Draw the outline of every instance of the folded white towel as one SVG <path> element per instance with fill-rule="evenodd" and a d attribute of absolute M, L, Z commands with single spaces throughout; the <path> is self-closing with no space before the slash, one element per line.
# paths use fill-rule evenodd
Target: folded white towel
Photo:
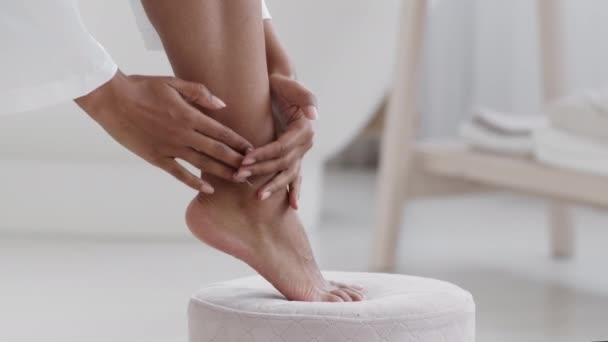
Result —
<path fill-rule="evenodd" d="M 547 106 L 547 112 L 551 125 L 562 130 L 581 136 L 608 143 L 608 88 L 598 90 L 588 91 L 583 93 L 566 97 Z"/>
<path fill-rule="evenodd" d="M 587 137 L 578 136 L 554 127 L 546 127 L 535 131 L 534 135 L 535 157 L 541 162 L 560 167 L 608 176 L 608 144 L 601 143 Z"/>
<path fill-rule="evenodd" d="M 468 121 L 461 124 L 459 131 L 461 137 L 472 147 L 497 153 L 521 156 L 525 156 L 532 155 L 534 149 L 533 134 L 534 130 L 547 126 L 547 121 L 544 116 L 534 115 L 519 115 L 499 112 L 491 109 L 480 107 L 473 111 L 473 115 Z"/>
<path fill-rule="evenodd" d="M 503 154 L 506 154 L 518 156 L 527 156 L 531 154 L 533 150 L 533 140 L 531 135 L 515 136 L 510 136 L 497 133 L 484 128 L 471 122 L 466 122 L 460 125 L 459 131 L 460 135 L 469 146 L 482 150 Z"/>
<path fill-rule="evenodd" d="M 539 128 L 546 127 L 548 123 L 547 118 L 544 116 L 532 114 L 519 114 L 500 112 L 489 108 L 479 107 L 473 111 L 472 120 L 490 128 L 493 128 L 508 135 L 531 135 L 533 131 Z"/>

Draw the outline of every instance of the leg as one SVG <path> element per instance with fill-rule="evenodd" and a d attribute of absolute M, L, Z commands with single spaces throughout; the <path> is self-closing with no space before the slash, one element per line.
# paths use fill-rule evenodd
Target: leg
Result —
<path fill-rule="evenodd" d="M 397 72 L 398 78 L 395 83 L 386 112 L 387 117 L 382 141 L 381 162 L 378 179 L 377 218 L 372 264 L 373 270 L 382 271 L 393 271 L 395 264 L 398 236 L 403 205 L 403 194 L 405 190 L 410 172 L 412 155 L 414 150 L 416 124 L 415 103 L 416 73 L 422 42 L 423 32 L 426 14 L 426 1 L 405 1 L 404 6 L 404 11 L 400 36 L 401 42 L 398 55 L 398 67 Z"/>
<path fill-rule="evenodd" d="M 274 129 L 271 112 L 263 23 L 261 15 L 261 2 L 249 0 L 181 0 L 178 5 L 169 1 L 148 0 L 143 2 L 149 16 L 160 36 L 177 77 L 205 84 L 228 104 L 225 110 L 209 114 L 224 124 L 230 127 L 257 146 L 270 142 L 274 139 Z M 286 190 L 276 193 L 266 201 L 259 201 L 255 195 L 255 190 L 268 179 L 250 179 L 253 185 L 231 183 L 207 177 L 217 191 L 213 196 L 198 195 L 191 203 L 186 214 L 187 223 L 194 235 L 204 242 L 246 262 L 262 275 L 290 300 L 313 301 L 348 301 L 361 299 L 360 293 L 352 287 L 331 284 L 323 278 L 316 263 L 306 235 L 294 210 L 289 209 Z"/>
<path fill-rule="evenodd" d="M 563 35 L 561 31 L 560 10 L 560 0 L 538 0 L 539 28 L 542 66 L 543 87 L 545 101 L 549 102 L 565 94 L 564 68 L 562 43 Z M 568 258 L 574 254 L 574 229 L 570 209 L 565 203 L 555 200 L 550 200 L 547 214 L 550 233 L 550 246 L 553 258 Z"/>
<path fill-rule="evenodd" d="M 548 222 L 550 229 L 550 233 L 551 251 L 553 258 L 570 258 L 574 253 L 574 246 L 575 238 L 574 229 L 571 212 L 566 204 L 557 201 L 553 201 L 549 204 L 548 215 Z"/>

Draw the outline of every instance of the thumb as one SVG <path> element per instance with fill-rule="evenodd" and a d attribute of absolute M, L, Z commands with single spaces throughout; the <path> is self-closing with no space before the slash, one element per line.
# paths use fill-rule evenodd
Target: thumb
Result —
<path fill-rule="evenodd" d="M 169 86 L 175 89 L 186 101 L 200 105 L 204 108 L 215 109 L 221 109 L 226 107 L 226 104 L 220 99 L 211 93 L 206 86 L 202 84 L 183 80 L 178 78 L 171 78 L 168 82 Z"/>
<path fill-rule="evenodd" d="M 279 97 L 290 105 L 294 105 L 299 107 L 307 118 L 311 120 L 316 120 L 318 117 L 317 100 L 314 94 L 303 85 L 297 81 L 293 79 L 285 77 L 275 77 L 272 82 L 272 87 L 273 95 Z"/>
<path fill-rule="evenodd" d="M 316 106 L 312 105 L 308 105 L 310 106 L 303 107 L 302 110 L 305 116 L 306 117 L 310 120 L 317 120 L 319 115 Z"/>

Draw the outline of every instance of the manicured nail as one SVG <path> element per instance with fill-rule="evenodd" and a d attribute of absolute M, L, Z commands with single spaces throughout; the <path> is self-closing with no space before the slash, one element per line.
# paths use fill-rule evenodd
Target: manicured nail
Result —
<path fill-rule="evenodd" d="M 317 108 L 313 106 L 311 106 L 310 109 L 310 117 L 308 117 L 312 120 L 317 120 L 319 116 Z"/>
<path fill-rule="evenodd" d="M 241 170 L 236 174 L 236 178 L 239 179 L 243 179 L 243 180 L 251 176 L 252 174 L 252 172 L 247 170 Z"/>
<path fill-rule="evenodd" d="M 225 108 L 227 106 L 222 100 L 217 97 L 213 95 L 212 94 L 211 100 L 212 104 L 220 108 Z"/>
<path fill-rule="evenodd" d="M 215 190 L 214 189 L 214 188 L 207 184 L 203 184 L 200 189 L 201 191 L 202 192 L 206 194 L 213 194 Z"/>
<path fill-rule="evenodd" d="M 260 198 L 263 201 L 267 199 L 271 196 L 271 192 L 267 191 L 263 192 Z"/>
<path fill-rule="evenodd" d="M 246 156 L 243 161 L 242 164 L 245 165 L 245 166 L 254 164 L 257 161 L 253 158 L 254 157 Z"/>

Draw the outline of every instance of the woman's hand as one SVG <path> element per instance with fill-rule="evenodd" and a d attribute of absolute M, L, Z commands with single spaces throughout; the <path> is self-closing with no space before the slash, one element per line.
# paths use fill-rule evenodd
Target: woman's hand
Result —
<path fill-rule="evenodd" d="M 145 160 L 169 173 L 182 182 L 195 190 L 209 194 L 215 192 L 212 186 L 179 164 L 175 159 L 182 159 L 204 172 L 232 181 L 234 174 L 241 165 L 245 152 L 253 146 L 238 134 L 196 109 L 193 104 L 207 109 L 218 110 L 226 106 L 220 99 L 211 94 L 207 88 L 200 84 L 185 81 L 172 77 L 140 76 L 126 76 L 119 71 L 112 80 L 90 94 L 76 100 L 76 103 L 104 128 L 116 141 Z"/>
<path fill-rule="evenodd" d="M 246 155 L 237 176 L 237 180 L 256 175 L 277 174 L 258 191 L 258 199 L 265 200 L 278 190 L 289 186 L 289 198 L 290 206 L 297 210 L 301 181 L 300 168 L 301 160 L 306 152 L 313 146 L 313 140 L 314 132 L 310 121 L 318 118 L 315 96 L 296 80 L 277 74 L 269 76 L 270 82 L 271 96 L 276 120 L 279 127 L 277 140 L 267 145 L 250 151 Z"/>

